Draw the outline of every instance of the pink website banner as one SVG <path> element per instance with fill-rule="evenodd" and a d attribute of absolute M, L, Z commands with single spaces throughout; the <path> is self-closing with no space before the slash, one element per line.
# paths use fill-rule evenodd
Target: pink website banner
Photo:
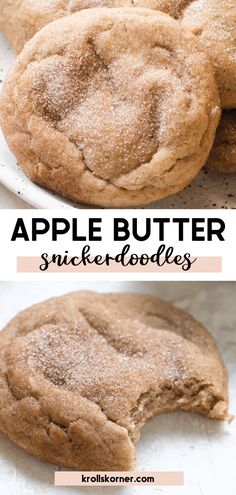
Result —
<path fill-rule="evenodd" d="M 73 266 L 72 264 L 60 266 L 54 263 L 48 266 L 47 273 L 108 273 L 152 273 L 158 272 L 173 273 L 183 273 L 182 267 L 175 264 L 164 264 L 163 266 L 159 266 L 152 263 L 142 266 L 140 264 L 133 266 L 123 266 L 112 260 L 109 265 L 97 265 L 93 263 L 85 265 L 81 264 L 78 266 Z M 191 267 L 191 273 L 222 273 L 222 257 L 214 257 L 198 257 Z M 17 257 L 17 273 L 40 273 L 41 271 L 39 267 L 43 264 L 41 257 Z M 78 258 L 79 263 L 80 258 Z"/>
<path fill-rule="evenodd" d="M 180 471 L 169 472 L 165 471 L 161 472 L 84 472 L 60 471 L 55 473 L 55 485 L 58 486 L 112 486 L 156 486 L 184 486 L 184 473 Z"/>

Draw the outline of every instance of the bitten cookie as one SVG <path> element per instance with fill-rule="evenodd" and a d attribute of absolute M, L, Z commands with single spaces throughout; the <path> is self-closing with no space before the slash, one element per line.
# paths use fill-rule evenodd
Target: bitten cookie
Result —
<path fill-rule="evenodd" d="M 236 5 L 235 0 L 111 0 L 43 0 L 39 2 L 32 0 L 0 0 L 0 28 L 16 51 L 19 52 L 27 41 L 41 28 L 52 21 L 80 10 L 97 7 L 144 7 L 162 11 L 182 21 L 185 26 L 197 35 L 210 56 L 215 68 L 217 80 L 221 95 L 222 106 L 226 108 L 236 108 L 236 58 L 235 54 L 236 40 Z"/>
<path fill-rule="evenodd" d="M 228 111 L 224 111 L 217 131 L 216 138 L 214 145 L 207 164 L 211 168 L 222 172 L 231 173 L 236 173 L 236 110 L 230 110 Z"/>
<path fill-rule="evenodd" d="M 1 125 L 9 145 L 26 174 L 36 183 L 75 201 L 94 205 L 119 207 L 146 204 L 173 194 L 184 188 L 196 175 L 206 161 L 213 143 L 220 115 L 219 99 L 211 65 L 197 39 L 170 16 L 147 9 L 88 9 L 50 24 L 40 31 L 25 47 L 19 56 L 6 82 L 1 101 Z"/>
<path fill-rule="evenodd" d="M 52 299 L 27 309 L 12 320 L 0 335 L 0 429 L 18 445 L 38 457 L 51 463 L 83 470 L 129 470 L 135 463 L 134 443 L 138 440 L 141 428 L 147 420 L 161 413 L 178 410 L 197 412 L 214 419 L 228 419 L 227 374 L 215 344 L 208 331 L 184 312 L 153 297 L 127 294 L 98 294 L 90 292 L 80 292 Z"/>

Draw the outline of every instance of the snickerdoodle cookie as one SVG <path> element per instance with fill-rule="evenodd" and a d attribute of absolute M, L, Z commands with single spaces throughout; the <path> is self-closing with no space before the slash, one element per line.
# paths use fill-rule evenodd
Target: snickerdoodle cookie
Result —
<path fill-rule="evenodd" d="M 10 437 L 15 443 L 34 455 L 52 463 L 84 470 L 129 470 L 135 463 L 134 443 L 138 440 L 141 428 L 148 419 L 163 412 L 179 410 L 197 412 L 214 419 L 228 420 L 227 373 L 211 335 L 186 313 L 153 297 L 127 294 L 98 294 L 90 292 L 80 292 L 49 300 L 28 309 L 12 320 L 0 335 L 0 429 Z"/>
<path fill-rule="evenodd" d="M 179 23 L 169 16 L 149 9 L 89 9 L 56 21 L 43 28 L 23 49 L 7 79 L 1 102 L 1 124 L 9 145 L 25 172 L 33 181 L 77 202 L 107 206 L 125 206 L 145 204 L 173 194 L 182 189 L 192 180 L 206 161 L 213 143 L 220 115 L 219 99 L 211 64 L 196 37 L 181 27 Z"/>
<path fill-rule="evenodd" d="M 162 11 L 171 15 L 182 22 L 189 29 L 198 36 L 214 63 L 217 80 L 221 95 L 222 106 L 226 108 L 236 108 L 236 56 L 235 52 L 236 42 L 236 0 L 69 0 L 43 0 L 39 2 L 32 0 L 0 0 L 0 27 L 15 50 L 19 52 L 27 41 L 41 28 L 52 21 L 80 10 L 97 7 L 144 7 Z"/>
<path fill-rule="evenodd" d="M 214 65 L 216 77 L 221 97 L 221 103 L 223 108 L 236 108 L 236 0 L 185 0 L 186 6 L 182 14 L 182 24 L 196 34 L 207 51 Z"/>
<path fill-rule="evenodd" d="M 224 172 L 229 173 L 236 173 L 236 110 L 231 110 L 227 111 L 224 111 L 217 131 L 215 143 L 214 145 L 208 161 L 208 165 L 213 169 Z"/>

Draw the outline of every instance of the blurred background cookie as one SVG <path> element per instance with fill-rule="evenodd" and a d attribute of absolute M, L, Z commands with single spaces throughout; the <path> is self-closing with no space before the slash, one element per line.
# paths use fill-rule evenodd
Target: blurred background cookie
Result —
<path fill-rule="evenodd" d="M 236 173 L 236 110 L 231 110 L 227 111 L 223 111 L 222 117 L 217 131 L 216 138 L 214 145 L 207 163 L 210 168 L 223 172 L 230 173 Z"/>
<path fill-rule="evenodd" d="M 181 15 L 182 19 L 182 24 L 196 34 L 207 51 L 214 65 L 217 82 L 219 88 L 221 99 L 222 108 L 236 108 L 236 0 L 196 0 L 194 1 L 185 1 L 186 7 Z"/>

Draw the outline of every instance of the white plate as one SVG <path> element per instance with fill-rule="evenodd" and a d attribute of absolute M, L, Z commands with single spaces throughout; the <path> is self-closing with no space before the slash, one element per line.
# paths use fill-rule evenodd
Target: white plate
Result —
<path fill-rule="evenodd" d="M 7 145 L 2 132 L 0 128 L 0 182 L 15 194 L 31 205 L 37 208 L 53 209 L 62 208 L 74 208 L 73 204 L 49 192 L 30 181 L 17 163 L 15 157 L 10 151 Z"/>
<path fill-rule="evenodd" d="M 236 208 L 236 174 L 227 175 L 203 170 L 198 176 L 185 190 L 174 196 L 150 205 L 148 208 Z M 15 158 L 10 151 L 0 130 L 0 182 L 17 195 L 27 202 L 36 207 L 49 209 L 54 208 L 86 208 L 82 205 L 75 204 L 32 183 L 25 175 L 18 165 Z M 10 50 L 6 42 L 0 32 L 0 74 L 1 86 L 7 72 L 15 57 L 14 53 Z"/>
<path fill-rule="evenodd" d="M 118 495 L 154 495 L 159 493 L 165 495 L 234 495 L 236 483 L 235 456 L 236 434 L 236 421 L 226 424 L 205 418 L 199 414 L 183 413 L 162 414 L 146 424 L 141 433 L 141 437 L 136 446 L 136 450 L 138 462 L 137 469 L 148 471 L 165 470 L 185 470 L 185 487 L 168 487 L 154 488 L 150 487 L 108 488 L 53 488 L 53 474 L 56 468 L 40 461 L 17 447 L 5 436 L 0 433 L 0 493 L 11 495 Z M 155 294 L 171 302 L 188 311 L 210 329 L 217 341 L 229 372 L 230 412 L 236 414 L 236 368 L 235 364 L 236 346 L 236 315 L 234 310 L 236 283 L 172 283 L 116 283 L 99 283 L 92 283 L 92 289 L 99 291 L 137 291 Z M 45 298 L 80 289 L 91 290 L 91 283 L 75 282 L 51 283 L 46 281 L 37 283 L 27 282 L 0 283 L 0 329 L 20 310 Z"/>

